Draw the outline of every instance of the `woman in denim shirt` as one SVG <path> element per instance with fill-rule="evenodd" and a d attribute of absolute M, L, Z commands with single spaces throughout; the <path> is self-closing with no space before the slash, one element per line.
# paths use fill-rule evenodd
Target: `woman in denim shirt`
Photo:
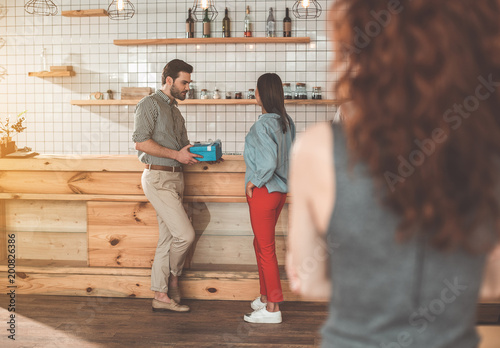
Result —
<path fill-rule="evenodd" d="M 279 304 L 283 299 L 275 247 L 275 226 L 286 200 L 290 149 L 295 137 L 295 126 L 292 119 L 287 115 L 284 105 L 284 96 L 281 78 L 276 74 L 268 73 L 261 76 L 257 81 L 256 96 L 257 103 L 262 107 L 262 113 L 257 121 L 251 128 L 245 139 L 244 157 L 246 166 L 246 173 L 245 178 L 247 201 L 249 205 L 251 222 L 254 235 L 254 245 L 259 272 L 260 288 L 261 295 L 250 304 L 254 312 L 244 315 L 244 321 L 255 323 L 281 323 L 282 319 Z"/>

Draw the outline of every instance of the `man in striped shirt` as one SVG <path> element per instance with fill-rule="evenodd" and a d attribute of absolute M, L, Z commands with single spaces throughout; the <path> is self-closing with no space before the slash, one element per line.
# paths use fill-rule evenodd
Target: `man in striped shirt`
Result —
<path fill-rule="evenodd" d="M 155 93 L 142 99 L 138 104 L 135 112 L 133 140 L 140 160 L 145 166 L 141 182 L 146 196 L 156 210 L 159 227 L 159 237 L 151 274 L 151 288 L 155 293 L 152 306 L 154 311 L 168 310 L 186 312 L 190 310 L 188 306 L 180 304 L 181 297 L 178 285 L 178 278 L 181 274 L 187 253 L 195 237 L 194 230 L 184 209 L 182 202 L 184 187 L 182 164 L 190 165 L 198 162 L 197 157 L 202 157 L 191 152 L 184 119 L 178 108 L 176 99 L 184 100 L 189 89 L 193 67 L 182 60 L 175 59 L 166 64 L 162 74 L 162 88 Z"/>

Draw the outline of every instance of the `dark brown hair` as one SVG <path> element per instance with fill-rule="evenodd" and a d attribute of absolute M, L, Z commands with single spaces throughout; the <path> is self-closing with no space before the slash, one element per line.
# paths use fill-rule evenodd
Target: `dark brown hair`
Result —
<path fill-rule="evenodd" d="M 346 116 L 345 127 L 351 153 L 354 159 L 365 162 L 383 194 L 383 201 L 402 218 L 396 236 L 401 242 L 417 235 L 427 238 L 432 245 L 441 250 L 462 247 L 470 251 L 487 251 L 500 235 L 499 218 L 500 100 L 499 89 L 500 83 L 500 9 L 498 0 L 475 1 L 471 0 L 416 0 L 403 2 L 382 0 L 338 0 L 333 10 L 334 39 L 338 54 L 335 63 L 347 67 L 337 86 L 338 97 L 351 99 L 352 106 Z"/>
<path fill-rule="evenodd" d="M 174 82 L 178 77 L 180 72 L 185 72 L 191 74 L 193 70 L 193 67 L 189 64 L 179 59 L 176 59 L 172 60 L 166 64 L 163 70 L 161 82 L 163 86 L 164 84 L 165 86 L 167 77 L 171 77 L 172 78 Z"/>
<path fill-rule="evenodd" d="M 257 82 L 257 87 L 262 104 L 267 113 L 275 113 L 279 115 L 283 133 L 286 133 L 289 123 L 284 103 L 284 94 L 281 77 L 274 73 L 267 73 L 260 76 Z"/>

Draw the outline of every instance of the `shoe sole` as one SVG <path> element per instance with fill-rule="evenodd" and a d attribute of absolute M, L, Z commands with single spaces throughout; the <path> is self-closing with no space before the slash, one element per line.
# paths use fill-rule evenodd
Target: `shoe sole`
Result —
<path fill-rule="evenodd" d="M 190 309 L 186 311 L 176 311 L 171 309 L 161 308 L 156 308 L 152 307 L 152 311 L 155 312 L 170 312 L 185 313 L 190 312 Z"/>
<path fill-rule="evenodd" d="M 262 321 L 262 319 L 259 319 L 255 320 L 250 318 L 246 316 L 244 316 L 244 321 L 251 323 L 266 324 L 278 324 L 282 323 L 282 320 L 276 321 L 277 320 L 270 321 L 266 320 Z"/>

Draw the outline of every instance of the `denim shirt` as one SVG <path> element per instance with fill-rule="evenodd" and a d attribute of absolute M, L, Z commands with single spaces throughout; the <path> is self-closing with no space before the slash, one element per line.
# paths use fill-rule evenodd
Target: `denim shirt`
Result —
<path fill-rule="evenodd" d="M 267 113 L 259 116 L 258 120 L 251 128 L 245 138 L 244 157 L 246 166 L 245 181 L 245 188 L 249 181 L 259 188 L 266 186 L 269 193 L 275 192 L 288 193 L 288 185 L 287 187 L 291 145 L 295 138 L 295 126 L 293 120 L 287 115 L 290 126 L 286 133 L 283 133 L 279 115 L 274 113 Z"/>

